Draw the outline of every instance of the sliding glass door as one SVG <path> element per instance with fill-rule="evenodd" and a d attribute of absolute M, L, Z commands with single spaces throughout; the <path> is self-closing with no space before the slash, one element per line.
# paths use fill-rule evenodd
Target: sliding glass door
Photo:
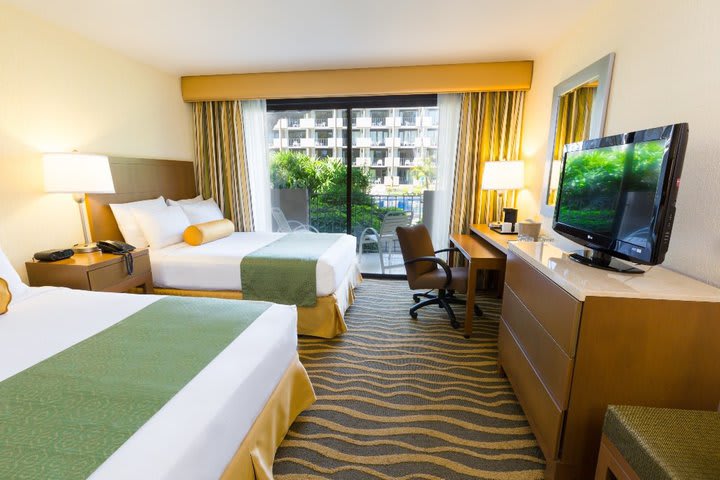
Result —
<path fill-rule="evenodd" d="M 267 124 L 274 230 L 311 228 L 321 232 L 348 233 L 357 237 L 360 264 L 363 274 L 393 275 L 405 273 L 394 229 L 399 224 L 432 223 L 432 193 L 435 187 L 437 163 L 438 115 L 436 95 L 423 96 L 385 97 L 291 101 L 268 101 Z"/>
<path fill-rule="evenodd" d="M 347 150 L 344 145 L 346 109 L 326 109 L 318 110 L 305 109 L 297 110 L 273 111 L 266 113 L 270 164 L 271 200 L 273 211 L 273 230 L 279 231 L 309 228 L 328 233 L 346 233 L 348 212 L 347 179 Z"/>

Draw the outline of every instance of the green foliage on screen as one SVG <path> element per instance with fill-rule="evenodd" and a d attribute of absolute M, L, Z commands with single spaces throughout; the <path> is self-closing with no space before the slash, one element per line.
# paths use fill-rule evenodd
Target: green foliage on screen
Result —
<path fill-rule="evenodd" d="M 649 192 L 657 189 L 666 144 L 665 139 L 634 144 L 599 148 L 590 150 L 568 153 L 561 188 L 558 221 L 589 231 L 599 233 L 612 232 L 621 192 Z"/>

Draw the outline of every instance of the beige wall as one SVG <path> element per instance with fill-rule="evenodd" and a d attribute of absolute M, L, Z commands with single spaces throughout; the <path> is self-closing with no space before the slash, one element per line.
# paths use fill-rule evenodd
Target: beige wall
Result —
<path fill-rule="evenodd" d="M 553 48 L 535 60 L 533 85 L 527 98 L 523 150 L 527 165 L 528 191 L 522 193 L 519 205 L 523 217 L 538 215 L 542 179 L 544 172 L 553 86 L 611 51 L 616 54 L 605 134 L 613 134 L 678 122 L 689 122 L 690 132 L 670 249 L 663 265 L 720 286 L 720 149 L 720 28 L 716 20 L 720 17 L 720 3 L 712 0 L 607 0 Z M 546 218 L 546 232 L 552 230 Z"/>
<path fill-rule="evenodd" d="M 37 250 L 70 246 L 83 238 L 77 208 L 70 195 L 43 193 L 41 152 L 74 150 L 115 155 L 192 160 L 192 133 L 190 109 L 182 102 L 179 78 L 130 60 L 125 57 L 7 6 L 0 5 L 0 245 L 21 274 L 25 274 L 24 262 Z"/>

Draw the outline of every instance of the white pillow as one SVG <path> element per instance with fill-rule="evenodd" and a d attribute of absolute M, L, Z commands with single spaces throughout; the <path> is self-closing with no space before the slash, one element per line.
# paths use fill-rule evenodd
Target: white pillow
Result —
<path fill-rule="evenodd" d="M 176 206 L 189 204 L 198 203 L 203 201 L 203 195 L 199 195 L 193 198 L 177 200 L 177 201 L 169 199 L 166 200 L 168 206 Z"/>
<path fill-rule="evenodd" d="M 29 287 L 23 283 L 19 275 L 1 249 L 0 250 L 0 278 L 3 278 L 8 284 L 9 289 L 14 299 L 25 293 Z"/>
<path fill-rule="evenodd" d="M 164 198 L 161 196 L 155 199 L 139 201 L 121 204 L 109 204 L 112 210 L 120 231 L 122 234 L 125 242 L 134 246 L 142 248 L 148 246 L 148 241 L 143 234 L 134 214 L 134 210 L 153 210 L 166 207 Z"/>
<path fill-rule="evenodd" d="M 209 199 L 196 203 L 180 205 L 192 225 L 209 222 L 212 221 L 221 220 L 225 217 L 213 199 Z"/>
<path fill-rule="evenodd" d="M 182 242 L 185 229 L 190 226 L 190 222 L 182 209 L 178 206 L 166 206 L 161 209 L 156 209 L 152 210 L 142 209 L 134 210 L 135 217 L 144 235 L 147 239 L 151 248 L 157 249 Z"/>

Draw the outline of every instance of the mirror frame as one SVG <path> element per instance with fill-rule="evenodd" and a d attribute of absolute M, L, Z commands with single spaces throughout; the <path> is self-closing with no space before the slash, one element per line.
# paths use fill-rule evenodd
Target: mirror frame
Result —
<path fill-rule="evenodd" d="M 558 111 L 561 96 L 587 83 L 594 81 L 599 82 L 593 102 L 590 120 L 589 138 L 596 138 L 603 135 L 609 97 L 610 86 L 615 55 L 614 53 L 610 53 L 555 86 L 553 92 L 548 145 L 541 201 L 541 215 L 548 217 L 553 217 L 555 206 L 547 203 L 551 178 L 555 135 L 556 131 Z"/>

